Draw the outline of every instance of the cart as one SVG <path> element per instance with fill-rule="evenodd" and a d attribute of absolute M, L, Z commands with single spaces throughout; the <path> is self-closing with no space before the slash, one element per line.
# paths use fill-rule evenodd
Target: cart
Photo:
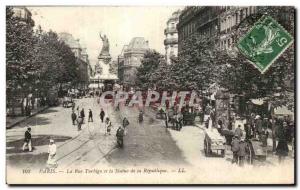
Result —
<path fill-rule="evenodd" d="M 217 155 L 220 151 L 222 157 L 226 156 L 225 155 L 225 151 L 226 147 L 225 143 L 226 141 L 224 137 L 220 135 L 220 134 L 217 129 L 213 128 L 211 129 L 207 129 L 205 135 L 204 144 L 204 148 L 205 156 L 212 156 L 214 152 L 212 151 L 216 151 Z"/>
<path fill-rule="evenodd" d="M 257 139 L 250 139 L 252 140 L 248 140 L 249 150 L 250 148 L 249 159 L 251 165 L 254 161 L 254 160 L 261 161 L 266 161 L 267 155 L 267 147 L 263 145 L 263 143 Z"/>
<path fill-rule="evenodd" d="M 68 108 L 68 107 L 72 107 L 73 103 L 73 101 L 71 97 L 64 97 L 63 102 L 63 107 Z"/>

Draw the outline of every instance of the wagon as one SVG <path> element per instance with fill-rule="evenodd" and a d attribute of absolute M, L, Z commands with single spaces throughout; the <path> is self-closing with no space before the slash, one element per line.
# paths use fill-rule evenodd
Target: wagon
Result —
<path fill-rule="evenodd" d="M 220 152 L 222 157 L 226 156 L 225 155 L 226 144 L 225 146 L 226 141 L 224 137 L 220 135 L 220 134 L 217 129 L 213 128 L 209 129 L 207 129 L 205 135 L 204 144 L 204 148 L 205 156 L 212 156 L 214 152 L 217 154 Z"/>
<path fill-rule="evenodd" d="M 73 101 L 71 97 L 64 97 L 63 102 L 63 107 L 67 108 L 72 106 L 73 105 Z"/>
<path fill-rule="evenodd" d="M 253 163 L 254 160 L 261 161 L 266 161 L 267 153 L 267 147 L 263 145 L 264 144 L 260 141 L 256 139 L 252 139 L 248 141 L 248 143 L 250 150 L 249 159 L 250 157 L 250 163 Z"/>

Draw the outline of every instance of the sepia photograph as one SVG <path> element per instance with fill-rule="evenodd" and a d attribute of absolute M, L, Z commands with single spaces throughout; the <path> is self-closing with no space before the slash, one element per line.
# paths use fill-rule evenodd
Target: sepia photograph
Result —
<path fill-rule="evenodd" d="M 296 185 L 295 154 L 296 69 L 295 41 L 296 9 L 292 6 L 160 6 L 82 6 L 6 5 L 5 10 L 5 46 L 6 76 L 5 88 L 6 122 L 5 137 L 6 183 L 10 185 L 25 184 L 134 185 L 138 184 L 161 185 Z"/>

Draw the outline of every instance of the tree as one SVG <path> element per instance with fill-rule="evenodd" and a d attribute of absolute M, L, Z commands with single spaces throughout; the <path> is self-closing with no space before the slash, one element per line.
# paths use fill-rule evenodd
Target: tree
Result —
<path fill-rule="evenodd" d="M 141 65 L 137 70 L 136 85 L 143 90 L 147 90 L 149 88 L 153 87 L 153 85 L 155 81 L 152 81 L 152 77 L 151 77 L 153 73 L 158 68 L 160 61 L 163 57 L 161 54 L 154 50 L 150 50 L 145 53 L 143 58 L 141 61 Z"/>
<path fill-rule="evenodd" d="M 274 109 L 281 106 L 288 106 L 289 109 L 294 110 L 294 71 L 295 67 L 294 52 L 294 45 L 292 45 L 275 61 L 266 73 L 262 74 L 250 64 L 246 58 L 238 51 L 231 55 L 224 52 L 217 52 L 218 56 L 216 62 L 219 69 L 219 73 L 218 83 L 227 89 L 232 93 L 242 95 L 245 97 L 245 102 L 250 99 L 265 98 L 271 106 L 271 113 L 274 113 Z M 294 7 L 260 7 L 259 12 L 249 16 L 241 22 L 235 31 L 235 36 L 239 39 L 246 34 L 254 24 L 259 19 L 265 14 L 272 16 L 276 20 L 293 36 L 294 34 Z M 274 132 L 275 126 L 273 121 L 272 132 L 273 130 L 273 149 L 275 149 L 275 137 Z"/>
<path fill-rule="evenodd" d="M 202 91 L 208 88 L 211 83 L 213 83 L 215 75 L 214 71 L 213 60 L 214 53 L 212 47 L 213 47 L 212 42 L 202 38 L 199 34 L 194 34 L 183 42 L 181 46 L 182 50 L 178 56 L 178 60 L 175 60 L 170 69 L 171 73 L 170 80 L 173 84 L 173 87 L 177 90 L 195 90 Z"/>
<path fill-rule="evenodd" d="M 165 60 L 166 59 L 161 58 L 158 66 L 153 72 L 151 76 L 150 77 L 151 82 L 152 80 L 152 85 L 156 87 L 156 90 L 161 91 L 163 91 L 171 89 L 172 83 L 170 80 L 170 67 Z"/>
<path fill-rule="evenodd" d="M 36 32 L 37 42 L 35 45 L 35 50 L 36 54 L 35 59 L 35 64 L 39 66 L 39 76 L 40 86 L 45 92 L 54 86 L 58 85 L 60 86 L 65 83 L 69 82 L 74 83 L 78 82 L 79 78 L 78 65 L 77 67 L 76 60 L 74 54 L 68 45 L 58 39 L 58 37 L 56 33 L 52 31 L 46 32 L 42 31 L 40 27 Z"/>
<path fill-rule="evenodd" d="M 21 21 L 20 18 L 14 16 L 14 13 L 12 7 L 7 7 L 6 10 L 6 71 L 7 97 L 7 102 L 16 102 L 16 94 L 22 92 L 22 100 L 26 97 L 28 93 L 32 88 L 35 81 L 35 75 L 37 67 L 33 64 L 34 53 L 33 48 L 35 41 L 33 30 L 34 22 L 31 20 L 26 21 L 28 22 Z M 23 101 L 20 103 L 23 104 Z"/>

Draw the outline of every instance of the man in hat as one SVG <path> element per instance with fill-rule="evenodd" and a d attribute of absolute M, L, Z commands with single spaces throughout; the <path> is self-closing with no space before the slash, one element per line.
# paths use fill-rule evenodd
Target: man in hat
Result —
<path fill-rule="evenodd" d="M 231 149 L 233 153 L 233 156 L 232 163 L 236 163 L 237 165 L 238 161 L 238 157 L 239 145 L 239 140 L 237 135 L 235 135 L 231 143 Z"/>
<path fill-rule="evenodd" d="M 49 153 L 48 157 L 47 164 L 49 167 L 56 167 L 57 165 L 56 158 L 56 154 L 57 148 L 55 143 L 53 139 L 50 139 L 50 143 L 48 147 L 48 155 Z"/>
<path fill-rule="evenodd" d="M 24 143 L 22 149 L 24 152 L 25 150 L 26 145 L 31 153 L 32 150 L 31 139 L 31 128 L 29 127 L 28 126 L 27 130 L 24 135 L 25 136 L 24 141 Z"/>

